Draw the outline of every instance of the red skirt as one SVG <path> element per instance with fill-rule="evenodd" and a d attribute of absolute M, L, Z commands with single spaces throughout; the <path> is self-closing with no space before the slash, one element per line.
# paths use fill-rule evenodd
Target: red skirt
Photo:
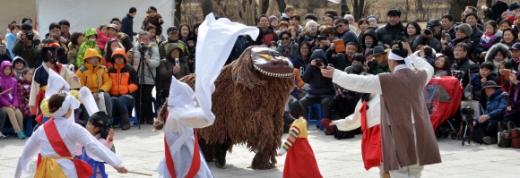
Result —
<path fill-rule="evenodd" d="M 294 144 L 289 150 L 286 155 L 285 166 L 284 165 L 283 178 L 305 178 L 309 177 L 316 178 L 321 178 L 323 177 L 320 172 L 312 149 L 307 139 L 308 138 L 297 138 Z"/>

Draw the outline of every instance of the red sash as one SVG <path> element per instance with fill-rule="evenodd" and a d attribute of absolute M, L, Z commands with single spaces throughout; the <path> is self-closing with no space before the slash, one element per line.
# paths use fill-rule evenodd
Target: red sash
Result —
<path fill-rule="evenodd" d="M 364 164 L 365 169 L 368 170 L 373 167 L 379 166 L 382 161 L 382 155 L 381 138 L 380 125 L 378 125 L 368 128 L 367 123 L 367 114 L 366 112 L 367 102 L 363 102 L 363 104 L 359 112 L 361 113 L 361 128 L 363 132 L 362 139 L 362 156 Z"/>
<path fill-rule="evenodd" d="M 48 139 L 50 144 L 53 148 L 56 153 L 62 157 L 70 157 L 72 162 L 73 162 L 76 169 L 77 174 L 79 178 L 87 178 L 93 175 L 93 168 L 87 163 L 82 160 L 73 157 L 72 155 L 66 146 L 66 145 L 59 134 L 54 121 L 54 118 L 52 118 L 43 125 L 45 133 Z"/>
<path fill-rule="evenodd" d="M 194 144 L 194 150 L 192 160 L 192 164 L 191 162 L 190 168 L 187 175 L 186 176 L 187 178 L 191 178 L 195 177 L 200 168 L 200 154 L 197 134 L 194 128 L 194 135 L 195 139 Z M 171 152 L 170 151 L 169 146 L 166 139 L 166 133 L 164 137 L 165 152 L 165 156 L 167 168 L 172 178 L 175 178 L 176 176 L 174 168 L 174 164 Z"/>

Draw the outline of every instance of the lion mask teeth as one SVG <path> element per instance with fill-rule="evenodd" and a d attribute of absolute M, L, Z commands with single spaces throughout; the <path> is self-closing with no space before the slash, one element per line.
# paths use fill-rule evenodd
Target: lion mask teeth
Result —
<path fill-rule="evenodd" d="M 289 78 L 293 77 L 293 73 L 288 73 L 284 74 L 274 73 L 266 71 L 255 65 L 254 64 L 254 68 L 258 71 L 264 75 L 271 76 L 269 77 L 284 78 Z"/>

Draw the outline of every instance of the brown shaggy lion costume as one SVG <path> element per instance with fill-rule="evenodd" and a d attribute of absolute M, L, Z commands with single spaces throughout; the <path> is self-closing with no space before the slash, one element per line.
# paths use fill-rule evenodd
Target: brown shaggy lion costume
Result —
<path fill-rule="evenodd" d="M 256 169 L 272 169 L 277 162 L 276 158 L 277 150 L 281 145 L 281 138 L 283 134 L 283 121 L 284 107 L 294 86 L 293 67 L 291 63 L 279 53 L 269 48 L 257 47 L 248 47 L 238 59 L 223 67 L 221 73 L 215 82 L 216 89 L 212 96 L 213 112 L 216 117 L 214 124 L 206 128 L 197 130 L 202 149 L 207 161 L 215 158 L 216 166 L 222 169 L 225 164 L 225 153 L 235 144 L 245 144 L 250 151 L 256 152 L 251 168 Z M 195 83 L 195 73 L 180 79 L 194 89 Z"/>

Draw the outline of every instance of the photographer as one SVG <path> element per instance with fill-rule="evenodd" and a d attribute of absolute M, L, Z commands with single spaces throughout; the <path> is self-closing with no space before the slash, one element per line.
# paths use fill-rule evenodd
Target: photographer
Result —
<path fill-rule="evenodd" d="M 136 96 L 136 109 L 138 112 L 141 111 L 141 103 L 142 105 L 142 111 L 139 115 L 144 117 L 138 119 L 141 124 L 145 122 L 149 124 L 153 124 L 153 120 L 152 101 L 151 103 L 152 95 L 152 89 L 154 88 L 156 73 L 156 68 L 160 65 L 159 53 L 158 49 L 150 46 L 150 36 L 147 31 L 143 31 L 139 33 L 137 44 L 131 50 L 127 52 L 127 57 L 130 59 L 126 62 L 129 64 L 138 72 L 139 80 L 139 90 Z M 144 53 L 144 56 L 141 56 L 141 53 Z M 144 66 L 140 66 L 141 63 Z"/>
<path fill-rule="evenodd" d="M 373 51 L 373 59 L 369 60 L 367 63 L 367 69 L 369 74 L 377 75 L 378 74 L 386 72 L 391 72 L 389 67 L 388 64 L 388 57 L 387 52 L 384 48 L 383 46 L 376 46 Z"/>
<path fill-rule="evenodd" d="M 17 39 L 13 48 L 12 47 L 12 52 L 16 55 L 21 57 L 27 61 L 29 68 L 35 68 L 41 65 L 41 64 L 37 62 L 39 53 L 39 49 L 38 47 L 40 43 L 39 37 L 40 39 L 40 37 L 38 33 L 32 29 L 32 25 L 27 24 L 23 24 L 22 26 L 22 30 L 17 34 Z"/>
<path fill-rule="evenodd" d="M 426 29 L 422 30 L 421 35 L 414 40 L 413 44 L 412 49 L 417 49 L 415 48 L 419 45 L 426 45 L 431 46 L 434 50 L 439 52 L 442 50 L 442 46 L 440 42 L 442 38 L 446 41 L 451 41 L 451 39 L 450 35 L 445 33 L 442 26 L 441 21 L 434 19 L 428 21 Z"/>
<path fill-rule="evenodd" d="M 475 128 L 473 135 L 473 139 L 477 142 L 489 145 L 490 144 L 495 144 L 497 140 L 498 125 L 499 121 L 503 121 L 503 115 L 506 108 L 506 103 L 508 95 L 507 93 L 502 91 L 501 87 L 497 85 L 494 81 L 488 81 L 483 84 L 482 88 L 482 92 L 484 92 L 488 99 L 487 106 L 484 112 L 484 114 L 474 119 L 473 125 Z"/>
<path fill-rule="evenodd" d="M 175 43 L 171 43 L 169 47 L 167 54 L 168 54 L 166 58 L 161 60 L 159 68 L 158 68 L 160 79 L 157 79 L 163 84 L 160 90 L 157 90 L 161 93 L 156 93 L 161 99 L 161 101 L 166 101 L 165 99 L 168 97 L 170 89 L 170 85 L 172 77 L 175 77 L 176 79 L 180 79 L 185 76 L 190 74 L 188 63 L 188 57 L 190 56 L 185 56 L 183 50 Z"/>
<path fill-rule="evenodd" d="M 306 110 L 305 114 L 308 113 L 308 107 L 315 103 L 320 103 L 324 114 L 324 118 L 330 118 L 330 113 L 329 104 L 332 100 L 335 94 L 331 78 L 325 78 L 321 72 L 321 68 L 329 64 L 324 52 L 320 49 L 316 49 L 312 54 L 310 59 L 312 59 L 310 63 L 304 73 L 302 78 L 304 82 L 309 84 L 310 88 L 307 93 L 300 101 L 302 105 Z"/>

